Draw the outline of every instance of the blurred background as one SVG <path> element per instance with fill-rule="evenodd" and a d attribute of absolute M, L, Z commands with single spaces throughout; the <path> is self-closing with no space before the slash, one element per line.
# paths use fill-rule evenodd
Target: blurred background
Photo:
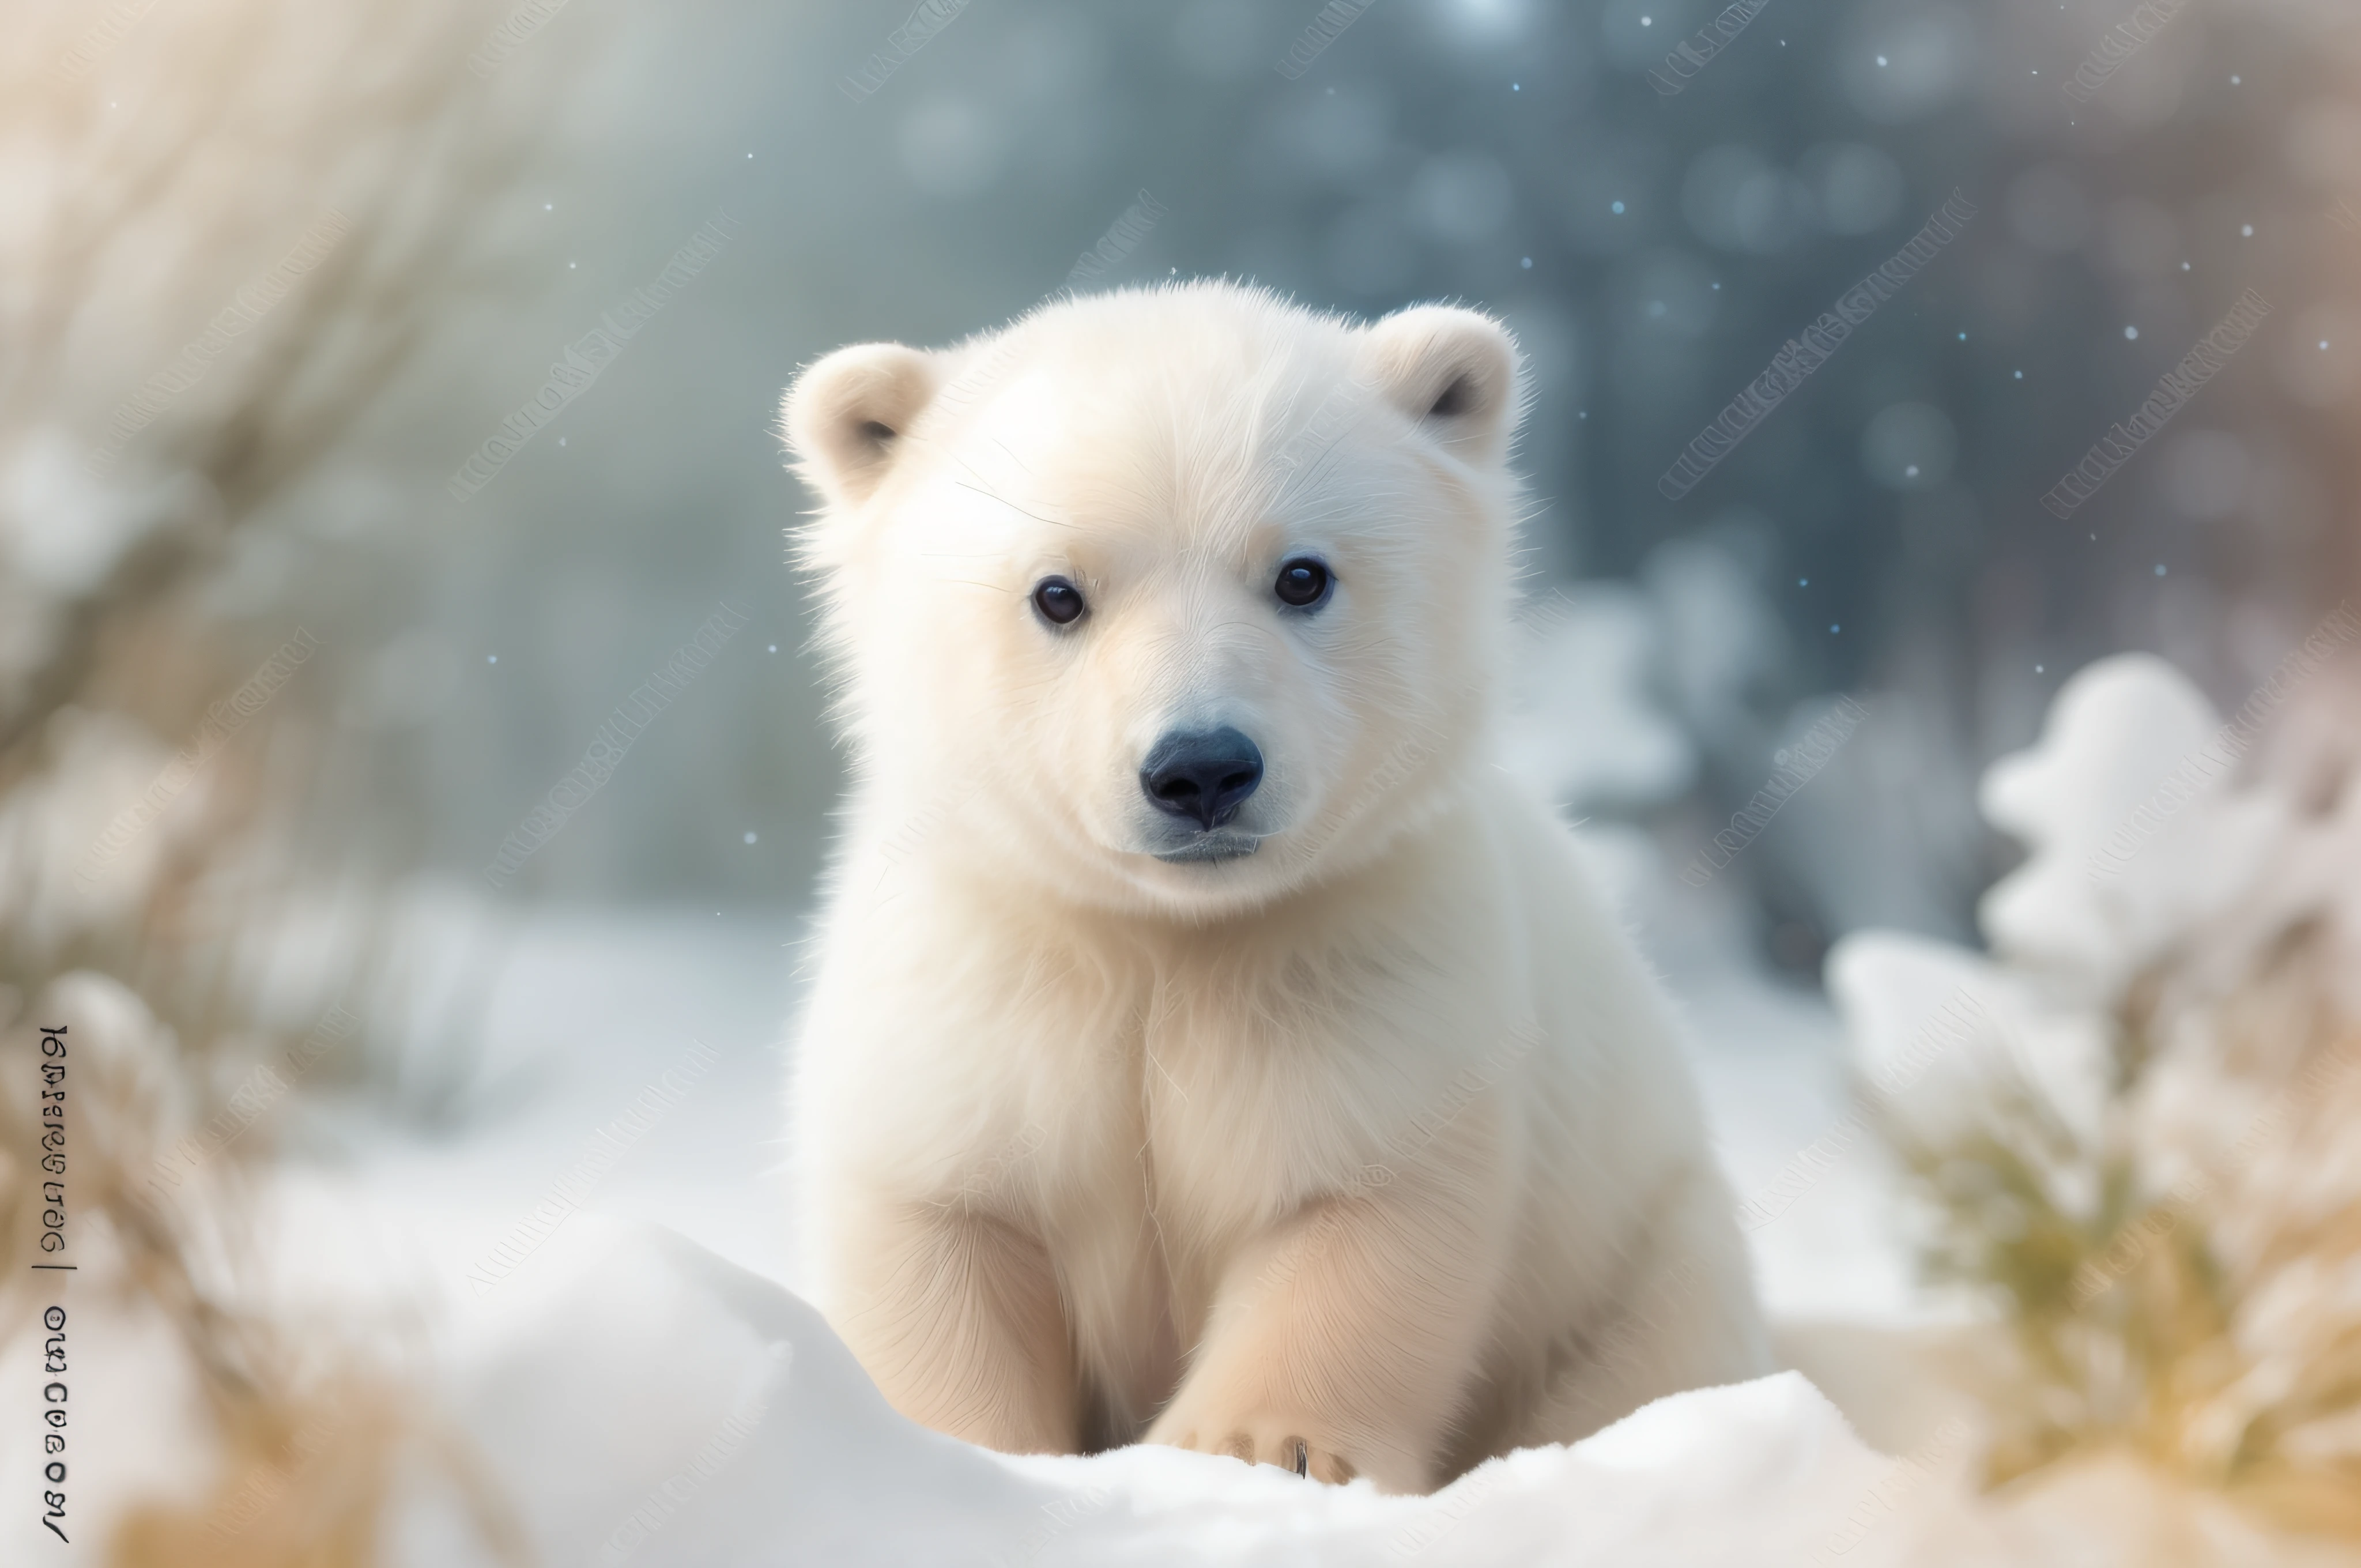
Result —
<path fill-rule="evenodd" d="M 1440 297 L 1500 312 L 1525 343 L 1539 394 L 1522 441 L 1534 592 L 1580 580 L 1629 586 L 1649 700 L 1684 735 L 1683 767 L 1575 808 L 1732 810 L 1759 784 L 1793 703 L 1829 690 L 1888 693 L 1899 711 L 1850 749 L 1845 854 L 1784 853 L 1803 823 L 1774 828 L 1747 867 L 1773 960 L 1808 974 L 1828 938 L 1870 918 L 1958 932 L 1997 863 L 1968 799 L 1979 766 L 2028 739 L 2058 683 L 2097 653 L 2153 648 L 2234 706 L 2350 582 L 2351 400 L 2361 356 L 2347 276 L 2361 219 L 2336 215 L 2361 145 L 2343 12 L 2273 0 L 2180 16 L 2083 104 L 2059 88 L 2115 16 L 2102 3 L 1768 8 L 1674 96 L 1644 74 L 1714 15 L 1702 5 L 1433 0 L 1371 6 L 1296 81 L 1272 69 L 1310 18 L 1231 0 L 1063 8 L 1026 0 L 967 10 L 862 97 L 842 85 L 907 17 L 893 6 L 697 5 L 656 16 L 580 0 L 487 47 L 507 12 L 441 5 L 291 25 L 277 7 L 214 3 L 110 30 L 106 7 L 41 5 L 10 44 L 4 709 L 11 742 L 28 743 L 66 704 L 140 722 L 160 746 L 302 624 L 323 646 L 234 758 L 305 710 L 325 838 L 385 874 L 476 874 L 617 703 L 727 596 L 754 624 L 518 880 L 516 897 L 792 904 L 808 895 L 838 778 L 779 532 L 803 504 L 771 434 L 778 391 L 801 363 L 850 340 L 952 341 L 1038 304 L 1146 192 L 1159 215 L 1096 287 L 1224 274 L 1364 315 Z M 1696 491 L 1667 502 L 1658 476 L 1783 344 L 1910 236 L 1955 188 L 1981 215 Z M 444 483 L 600 321 L 720 211 L 745 225 L 581 397 L 463 502 Z M 2069 524 L 2037 500 L 2250 288 L 2273 305 L 2268 329 Z M 117 413 L 333 209 L 353 224 L 315 269 L 124 441 Z M 222 669 L 120 645 L 169 599 L 184 644 Z M 112 652 L 122 670 L 98 703 L 75 674 Z"/>
<path fill-rule="evenodd" d="M 1222 275 L 1364 317 L 1437 298 L 1499 313 L 1530 357 L 1527 683 L 1511 756 L 1582 828 L 1716 1060 L 1717 1107 L 1812 1089 L 1772 1124 L 1722 1126 L 1732 1163 L 1773 1171 L 1844 1093 L 1837 1018 L 1819 991 L 1830 944 L 1870 927 L 1974 945 L 1979 900 L 2026 852 L 1978 806 L 1984 770 L 2034 742 L 2061 685 L 2103 655 L 2157 653 L 2231 713 L 2355 587 L 2361 379 L 2361 16 L 2341 0 L 2224 0 L 2134 12 L 2125 0 L 1773 0 L 1709 51 L 1708 0 L 1379 0 L 1360 9 L 1237 0 L 690 4 L 20 0 L 0 65 L 0 1030 L 83 1006 L 139 1112 L 88 1134 L 125 1170 L 214 1126 L 206 1179 L 279 1157 L 379 1171 L 396 1204 L 507 1169 L 520 1209 L 555 1164 L 518 1151 L 573 1142 L 692 1035 L 728 1048 L 710 1118 L 671 1124 L 633 1160 L 651 1193 L 711 1179 L 670 1223 L 791 1278 L 771 1168 L 795 940 L 811 904 L 841 774 L 781 532 L 809 501 L 779 463 L 776 400 L 798 367 L 850 341 L 955 342 L 1059 292 Z M 238 1431 L 260 1388 L 300 1389 L 284 1279 L 267 1292 L 104 1187 L 88 1244 L 179 1302 L 205 1418 Z M 1786 342 L 1903 245 L 1957 191 L 1978 215 L 1693 491 L 1668 501 L 1657 478 Z M 2251 290 L 2270 307 L 2251 342 L 2067 521 L 2039 501 Z M 485 872 L 628 698 L 726 607 L 734 629 L 622 757 L 499 878 Z M 1770 781 L 1841 696 L 1866 715 L 1708 888 L 1674 874 Z M 1811 1254 L 1764 1265 L 1795 1300 L 1900 1300 L 1902 1265 L 1811 1278 Z M 583 1088 L 589 1041 L 630 1038 L 604 1088 Z M 24 1164 L 9 1223 L 37 1231 Z"/>

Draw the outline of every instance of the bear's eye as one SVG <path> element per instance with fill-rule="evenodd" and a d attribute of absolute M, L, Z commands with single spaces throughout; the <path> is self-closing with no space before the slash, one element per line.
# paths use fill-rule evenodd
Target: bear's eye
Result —
<path fill-rule="evenodd" d="M 1313 608 L 1325 600 L 1333 585 L 1333 576 L 1324 564 L 1312 556 L 1290 558 L 1280 566 L 1273 590 L 1283 604 L 1297 608 Z"/>
<path fill-rule="evenodd" d="M 1038 615 L 1054 625 L 1064 626 L 1072 623 L 1082 615 L 1086 607 L 1080 590 L 1069 580 L 1061 576 L 1051 576 L 1038 583 L 1031 596 L 1031 601 Z"/>

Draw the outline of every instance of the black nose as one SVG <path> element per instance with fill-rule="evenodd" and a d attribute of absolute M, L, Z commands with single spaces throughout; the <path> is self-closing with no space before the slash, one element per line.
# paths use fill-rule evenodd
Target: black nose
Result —
<path fill-rule="evenodd" d="M 1235 729 L 1226 727 L 1208 732 L 1165 735 L 1150 751 L 1140 772 L 1143 790 L 1159 810 L 1195 821 L 1209 830 L 1227 821 L 1257 787 L 1263 773 L 1262 755 L 1253 741 Z"/>

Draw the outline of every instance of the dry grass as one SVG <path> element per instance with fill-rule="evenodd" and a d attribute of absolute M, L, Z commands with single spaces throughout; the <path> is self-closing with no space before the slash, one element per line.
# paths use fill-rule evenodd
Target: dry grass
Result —
<path fill-rule="evenodd" d="M 196 1507 L 150 1505 L 133 1509 L 111 1544 L 116 1568 L 362 1568 L 374 1562 L 396 1483 L 423 1458 L 451 1485 L 496 1561 L 522 1564 L 533 1561 L 524 1538 L 461 1441 L 434 1426 L 413 1397 L 383 1374 L 349 1370 L 334 1381 L 302 1393 L 240 1401 L 218 1411 L 224 1450 L 220 1481 Z"/>

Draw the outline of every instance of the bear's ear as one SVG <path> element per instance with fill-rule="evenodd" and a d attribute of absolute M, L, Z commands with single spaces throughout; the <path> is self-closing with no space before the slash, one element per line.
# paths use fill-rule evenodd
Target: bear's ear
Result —
<path fill-rule="evenodd" d="M 800 473 L 832 507 L 856 507 L 877 488 L 902 448 L 906 432 L 937 393 L 939 377 L 934 356 L 897 344 L 869 344 L 838 349 L 805 370 L 786 391 L 782 407 L 782 430 Z"/>
<path fill-rule="evenodd" d="M 1432 305 L 1413 307 L 1386 317 L 1367 329 L 1366 370 L 1389 400 L 1465 460 L 1496 463 L 1505 458 L 1508 442 L 1523 412 L 1518 349 L 1506 328 L 1488 316 L 1464 309 Z"/>

